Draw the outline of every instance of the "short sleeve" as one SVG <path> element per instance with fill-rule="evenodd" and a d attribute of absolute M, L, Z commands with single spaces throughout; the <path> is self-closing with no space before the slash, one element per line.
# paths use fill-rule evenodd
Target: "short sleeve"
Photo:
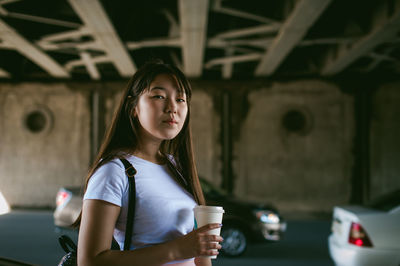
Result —
<path fill-rule="evenodd" d="M 91 199 L 96 199 L 105 201 L 116 205 L 122 207 L 123 196 L 127 190 L 127 183 L 128 181 L 125 175 L 124 165 L 117 158 L 105 164 L 98 169 L 92 176 L 89 181 L 87 189 L 84 196 L 84 200 Z"/>

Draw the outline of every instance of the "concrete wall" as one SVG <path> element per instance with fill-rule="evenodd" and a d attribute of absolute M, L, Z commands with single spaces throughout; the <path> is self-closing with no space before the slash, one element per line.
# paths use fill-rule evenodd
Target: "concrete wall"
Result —
<path fill-rule="evenodd" d="M 0 84 L 0 190 L 10 205 L 15 206 L 33 206 L 37 207 L 54 206 L 56 192 L 62 185 L 80 185 L 86 172 L 89 161 L 89 139 L 90 125 L 87 95 L 72 90 L 63 84 L 23 83 L 17 84 Z M 30 122 L 34 130 L 40 130 L 40 125 L 44 125 L 43 131 L 33 132 L 27 128 Z M 31 113 L 31 121 L 27 122 Z"/>
<path fill-rule="evenodd" d="M 199 175 L 217 186 L 221 185 L 221 153 L 222 147 L 219 141 L 220 133 L 220 115 L 215 111 L 213 97 L 206 92 L 199 89 L 194 89 L 192 99 L 192 111 L 191 119 L 193 138 L 193 142 L 196 159 L 196 164 Z"/>
<path fill-rule="evenodd" d="M 348 202 L 350 195 L 350 184 L 352 161 L 351 155 L 353 132 L 353 103 L 351 97 L 340 92 L 338 88 L 330 84 L 316 81 L 301 81 L 286 83 L 274 83 L 267 87 L 254 88 L 248 95 L 249 108 L 247 116 L 241 128 L 241 135 L 234 148 L 235 164 L 235 194 L 247 198 L 258 201 L 271 202 L 284 212 L 297 211 L 319 212 L 330 211 L 333 205 Z M 305 121 L 304 128 L 298 132 L 287 130 L 284 125 L 283 119 L 290 110 L 297 110 L 304 115 Z"/>
<path fill-rule="evenodd" d="M 390 192 L 396 189 L 400 189 L 400 83 L 386 84 L 379 88 L 372 97 L 371 115 L 370 154 L 371 168 L 370 198 L 372 199 L 384 193 Z"/>
<path fill-rule="evenodd" d="M 192 125 L 198 170 L 200 175 L 218 186 L 222 183 L 222 104 L 223 93 L 229 93 L 231 104 L 230 114 L 232 142 L 233 194 L 249 200 L 274 203 L 282 212 L 329 212 L 334 205 L 349 202 L 354 162 L 353 152 L 354 144 L 354 104 L 352 95 L 343 93 L 337 86 L 327 82 L 315 80 L 286 82 L 232 82 L 228 83 L 194 82 L 194 92 L 192 104 Z M 91 144 L 91 91 L 99 90 L 102 106 L 99 118 L 102 125 L 108 125 L 121 96 L 120 92 L 127 83 L 121 82 L 100 83 L 30 83 L 0 84 L 0 190 L 12 206 L 54 206 L 54 197 L 59 187 L 66 185 L 81 185 L 90 163 Z M 372 96 L 371 149 L 371 197 L 400 186 L 398 158 L 400 150 L 399 139 L 400 127 L 398 122 L 400 93 L 398 83 L 383 86 Z M 27 117 L 36 111 L 42 113 L 47 122 L 42 131 L 34 133 L 27 128 Z M 40 118 L 33 116 L 33 126 L 41 125 Z M 301 116 L 284 116 L 294 110 Z M 284 117 L 290 118 L 288 124 Z"/>

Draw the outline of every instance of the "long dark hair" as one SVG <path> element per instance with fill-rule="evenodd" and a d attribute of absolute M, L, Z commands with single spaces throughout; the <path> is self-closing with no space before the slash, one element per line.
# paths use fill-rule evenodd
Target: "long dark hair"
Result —
<path fill-rule="evenodd" d="M 188 109 L 186 119 L 182 128 L 178 135 L 173 139 L 163 141 L 160 148 L 160 152 L 165 156 L 172 155 L 175 161 L 174 165 L 181 174 L 188 186 L 186 187 L 193 196 L 195 200 L 198 204 L 205 204 L 205 201 L 200 184 L 195 164 L 190 123 L 190 104 L 192 93 L 191 87 L 186 77 L 177 67 L 158 61 L 154 61 L 145 64 L 136 72 L 130 80 L 123 94 L 119 106 L 105 135 L 104 139 L 97 155 L 87 175 L 85 186 L 86 191 L 89 180 L 99 167 L 116 158 L 121 158 L 131 153 L 137 149 L 138 145 L 138 134 L 139 122 L 133 115 L 134 110 L 142 93 L 149 89 L 152 81 L 160 74 L 167 74 L 175 78 L 178 85 L 178 89 L 186 94 L 186 98 Z M 74 224 L 74 226 L 79 226 L 81 215 Z"/>

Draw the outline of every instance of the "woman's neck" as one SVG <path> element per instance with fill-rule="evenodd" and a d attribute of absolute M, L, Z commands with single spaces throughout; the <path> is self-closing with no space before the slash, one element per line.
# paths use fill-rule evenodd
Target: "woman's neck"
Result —
<path fill-rule="evenodd" d="M 142 159 L 158 164 L 163 164 L 165 163 L 165 159 L 161 152 L 159 150 L 159 145 L 155 146 L 147 145 L 148 146 L 139 145 L 139 146 L 133 153 L 133 155 Z"/>
<path fill-rule="evenodd" d="M 164 164 L 165 162 L 164 157 L 160 151 L 161 143 L 162 145 L 162 140 L 156 138 L 150 134 L 140 126 L 139 131 L 138 144 L 136 148 L 133 152 L 133 155 L 148 161 L 158 164 Z"/>

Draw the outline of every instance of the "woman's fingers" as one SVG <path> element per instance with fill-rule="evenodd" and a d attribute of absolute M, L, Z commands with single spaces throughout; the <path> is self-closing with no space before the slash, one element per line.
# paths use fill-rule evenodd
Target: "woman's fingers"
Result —
<path fill-rule="evenodd" d="M 200 246 L 198 253 L 200 255 L 214 255 L 218 254 L 218 250 L 222 248 L 221 245 L 220 245 L 216 243 L 206 243 Z"/>
<path fill-rule="evenodd" d="M 207 224 L 197 229 L 200 232 L 204 232 L 214 229 L 221 228 L 222 226 L 222 224 L 214 223 L 210 224 Z"/>
<path fill-rule="evenodd" d="M 223 238 L 221 236 L 217 235 L 213 235 L 201 234 L 201 241 L 208 242 L 222 242 L 223 240 Z"/>
<path fill-rule="evenodd" d="M 184 237 L 188 242 L 180 246 L 181 250 L 180 254 L 185 258 L 189 257 L 208 256 L 218 255 L 220 253 L 217 251 L 223 247 L 218 243 L 223 241 L 223 238 L 221 236 L 213 234 L 213 232 L 208 232 L 211 230 L 221 228 L 222 224 L 214 223 L 212 224 L 208 224 L 201 227 L 193 231 Z"/>
<path fill-rule="evenodd" d="M 208 250 L 201 255 L 206 256 L 210 256 L 219 255 L 219 252 L 217 250 L 213 249 L 209 250 Z"/>
<path fill-rule="evenodd" d="M 222 247 L 221 245 L 215 242 L 209 242 L 211 243 L 207 243 L 206 246 L 207 249 L 221 249 Z"/>

